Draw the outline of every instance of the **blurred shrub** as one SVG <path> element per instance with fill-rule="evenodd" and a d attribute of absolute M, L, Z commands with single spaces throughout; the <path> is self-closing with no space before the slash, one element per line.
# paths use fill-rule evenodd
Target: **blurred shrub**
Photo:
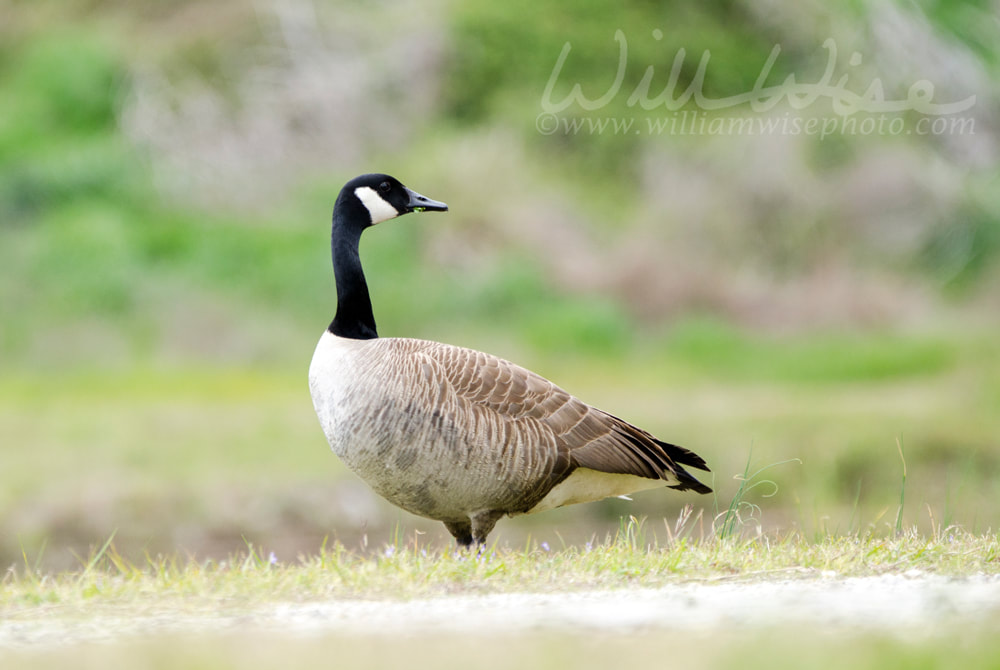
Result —
<path fill-rule="evenodd" d="M 585 5 L 521 0 L 501 4 L 479 0 L 456 5 L 452 17 L 452 57 L 448 62 L 444 94 L 446 114 L 463 123 L 479 123 L 501 120 L 515 123 L 550 150 L 579 155 L 584 161 L 577 168 L 591 167 L 605 178 L 635 175 L 635 151 L 641 140 L 630 133 L 591 133 L 540 135 L 535 131 L 535 116 L 542 111 L 540 99 L 565 44 L 572 46 L 552 95 L 553 102 L 564 99 L 576 83 L 590 100 L 601 97 L 614 82 L 621 58 L 615 30 L 621 30 L 627 42 L 627 66 L 619 94 L 596 114 L 607 117 L 644 113 L 641 107 L 627 107 L 626 101 L 651 66 L 656 72 L 648 95 L 655 98 L 665 87 L 679 49 L 687 50 L 674 95 L 679 95 L 691 83 L 704 50 L 712 54 L 701 91 L 715 98 L 751 89 L 774 43 L 757 28 L 739 3 L 706 4 L 682 0 L 666 3 L 641 2 L 624 4 L 608 0 L 589 1 Z M 776 64 L 773 77 L 784 77 L 784 63 Z M 564 115 L 571 116 L 582 111 L 571 107 Z"/>
<path fill-rule="evenodd" d="M 0 129 L 0 157 L 7 158 L 16 150 L 22 151 L 37 143 L 47 143 L 73 135 L 112 129 L 115 125 L 115 103 L 124 71 L 109 47 L 98 41 L 76 32 L 60 32 L 27 40 L 17 56 L 4 62 L 5 68 L 0 77 L 3 94 L 0 101 L 4 122 Z"/>
<path fill-rule="evenodd" d="M 1000 53 L 996 48 L 995 33 L 996 25 L 996 5 L 988 0 L 921 0 L 919 4 L 935 24 L 955 37 L 974 50 L 976 54 L 994 68 L 1000 67 Z"/>
<path fill-rule="evenodd" d="M 469 2 L 454 6 L 451 17 L 451 58 L 446 60 L 443 112 L 461 125 L 507 125 L 521 130 L 536 159 L 552 167 L 592 198 L 616 192 L 617 221 L 651 215 L 649 227 L 672 227 L 698 243 L 705 264 L 749 263 L 759 274 L 785 284 L 810 274 L 818 265 L 839 263 L 897 273 L 916 266 L 920 274 L 953 287 L 971 286 L 996 256 L 1000 202 L 973 194 L 960 185 L 967 180 L 996 181 L 996 119 L 989 107 L 998 94 L 995 83 L 997 27 L 987 4 L 929 0 L 903 8 L 893 4 L 826 6 L 820 4 L 727 2 L 708 5 L 690 1 L 622 3 L 598 0 L 579 5 L 517 0 L 509 3 Z M 571 47 L 551 99 L 561 102 L 577 84 L 588 99 L 598 99 L 613 83 L 619 63 L 616 29 L 624 33 L 629 51 L 621 90 L 606 107 L 588 112 L 574 104 L 558 115 L 563 120 L 638 119 L 672 114 L 662 107 L 649 112 L 626 103 L 650 66 L 655 71 L 649 94 L 655 97 L 667 84 L 675 56 L 686 51 L 673 96 L 688 89 L 703 53 L 711 54 L 701 91 L 711 98 L 751 91 L 774 45 L 782 47 L 766 82 L 775 85 L 791 74 L 801 83 L 819 81 L 828 58 L 823 41 L 832 36 L 839 47 L 834 78 L 850 75 L 850 89 L 860 91 L 877 76 L 889 98 L 904 98 L 911 83 L 926 78 L 938 86 L 938 100 L 959 100 L 974 92 L 980 100 L 968 116 L 975 121 L 975 134 L 932 137 L 870 133 L 836 134 L 826 137 L 785 132 L 725 136 L 613 131 L 583 124 L 582 131 L 540 133 L 535 128 L 541 97 L 564 45 Z M 784 105 L 754 115 L 775 120 L 831 115 L 830 102 L 821 100 L 804 113 Z M 750 114 L 744 107 L 704 115 Z M 854 65 L 853 51 L 864 58 Z"/>
<path fill-rule="evenodd" d="M 638 137 L 611 133 L 539 134 L 534 124 L 543 91 L 564 43 L 572 47 L 553 97 L 562 100 L 576 83 L 592 99 L 609 89 L 619 63 L 616 29 L 628 39 L 628 60 L 621 92 L 600 116 L 635 116 L 624 102 L 651 65 L 656 71 L 651 95 L 663 88 L 679 49 L 688 51 L 675 91 L 687 88 L 703 51 L 712 53 L 702 91 L 713 97 L 751 89 L 774 43 L 783 45 L 771 81 L 793 72 L 805 81 L 823 65 L 815 33 L 799 33 L 791 2 L 770 13 L 748 2 L 588 3 L 584 5 L 473 0 L 422 17 L 421 31 L 401 17 L 369 34 L 370 12 L 337 5 L 261 20 L 258 49 L 204 35 L 192 42 L 181 28 L 198 21 L 166 3 L 137 20 L 153 3 L 77 4 L 77 16 L 54 28 L 38 18 L 0 47 L 0 262 L 18 272 L 0 280 L 3 304 L 60 315 L 40 320 L 52 328 L 61 318 L 115 315 L 125 330 L 142 328 L 144 296 L 154 294 L 180 312 L 199 299 L 238 299 L 263 311 L 233 307 L 239 318 L 262 325 L 266 309 L 321 325 L 335 305 L 326 241 L 329 208 L 337 183 L 365 162 L 450 184 L 439 196 L 455 203 L 465 226 L 479 216 L 482 239 L 473 258 L 452 249 L 437 263 L 424 235 L 460 237 L 455 231 L 428 233 L 409 225 L 363 242 L 379 323 L 385 333 L 445 338 L 454 323 L 482 331 L 504 317 L 507 332 L 537 350 L 616 354 L 695 309 L 743 323 L 887 324 L 897 315 L 882 304 L 907 306 L 910 276 L 880 294 L 871 277 L 899 277 L 907 267 L 950 287 L 974 286 L 1000 252 L 1000 210 L 993 167 L 974 171 L 930 140 L 761 137 Z M 911 350 L 886 342 L 846 352 L 818 341 L 812 349 L 763 351 L 728 333 L 681 325 L 671 343 L 700 366 L 799 379 L 864 378 L 918 373 L 945 364 L 933 349 Z M 144 112 L 146 144 L 121 132 L 130 117 L 119 110 L 121 100 L 141 101 L 139 81 L 155 89 L 166 80 L 152 68 L 133 78 L 143 59 L 120 46 L 144 37 L 126 33 L 133 24 L 155 31 L 177 17 L 156 47 L 174 67 L 197 69 L 198 88 L 171 87 Z M 299 185 L 307 168 L 327 185 L 321 202 L 261 212 L 252 198 L 283 178 Z M 928 13 L 962 40 L 977 42 L 977 24 L 953 3 L 930 3 Z M 225 188 L 241 200 L 242 211 L 194 195 Z M 169 171 L 180 186 L 167 198 L 155 188 Z M 775 372 L 753 367 L 755 359 L 776 361 Z M 866 295 L 884 295 L 868 309 Z M 31 337 L 27 316 L 18 328 Z"/>
<path fill-rule="evenodd" d="M 926 240 L 918 260 L 922 269 L 930 273 L 949 289 L 961 291 L 971 288 L 1000 252 L 1000 179 L 995 179 L 978 185 L 950 220 L 933 230 Z"/>
<path fill-rule="evenodd" d="M 90 201 L 60 208 L 44 221 L 32 265 L 35 285 L 51 287 L 45 294 L 48 309 L 67 315 L 109 316 L 123 313 L 133 306 L 137 281 L 142 272 L 142 258 L 132 240 L 126 213 L 102 203 Z"/>
<path fill-rule="evenodd" d="M 80 33 L 59 33 L 27 40 L 16 58 L 5 60 L 0 76 L 0 222 L 6 225 L 33 219 L 44 211 L 80 198 L 97 196 L 120 197 L 122 186 L 134 171 L 134 163 L 123 143 L 116 137 L 116 100 L 124 69 L 108 47 Z"/>
<path fill-rule="evenodd" d="M 614 36 L 620 29 L 627 40 L 627 67 L 619 95 L 602 115 L 611 115 L 641 108 L 626 108 L 625 101 L 651 65 L 656 73 L 649 95 L 655 96 L 666 84 L 677 51 L 684 48 L 687 53 L 675 91 L 682 93 L 692 80 L 704 50 L 712 53 L 702 90 L 708 95 L 719 97 L 751 89 L 774 43 L 757 29 L 739 3 L 704 4 L 690 1 L 621 3 L 605 0 L 589 1 L 585 5 L 521 0 L 505 3 L 477 1 L 458 5 L 453 15 L 453 54 L 446 93 L 447 105 L 455 119 L 480 122 L 495 114 L 519 110 L 532 121 L 541 108 L 537 104 L 565 43 L 572 45 L 552 100 L 562 100 L 577 82 L 589 99 L 598 98 L 612 86 L 619 64 L 619 45 Z M 776 78 L 783 74 L 780 63 L 773 72 Z"/>

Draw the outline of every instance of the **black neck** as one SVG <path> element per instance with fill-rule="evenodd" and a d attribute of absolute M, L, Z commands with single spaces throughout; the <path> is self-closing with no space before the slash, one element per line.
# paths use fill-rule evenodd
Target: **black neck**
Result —
<path fill-rule="evenodd" d="M 338 299 L 336 315 L 328 329 L 332 334 L 342 337 L 354 339 L 372 339 L 378 337 L 370 297 L 359 254 L 359 245 L 361 233 L 366 225 L 360 225 L 355 222 L 368 216 L 367 211 L 363 210 L 357 212 L 346 211 L 339 201 L 334 211 L 331 238 L 331 247 Z"/>

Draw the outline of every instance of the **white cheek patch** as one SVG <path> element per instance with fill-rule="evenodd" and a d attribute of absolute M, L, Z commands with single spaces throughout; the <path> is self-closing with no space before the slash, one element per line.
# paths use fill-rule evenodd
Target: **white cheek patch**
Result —
<path fill-rule="evenodd" d="M 363 186 L 355 189 L 354 193 L 370 213 L 372 224 L 376 224 L 383 221 L 397 217 L 400 213 L 389 203 L 385 200 L 371 187 Z"/>

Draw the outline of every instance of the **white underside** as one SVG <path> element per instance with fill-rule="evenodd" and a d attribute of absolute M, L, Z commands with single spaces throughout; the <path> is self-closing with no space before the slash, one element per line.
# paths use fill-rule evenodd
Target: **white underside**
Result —
<path fill-rule="evenodd" d="M 614 496 L 622 496 L 639 491 L 677 483 L 676 480 L 653 479 L 631 475 L 606 473 L 586 468 L 578 468 L 568 477 L 555 487 L 534 507 L 530 509 L 528 513 L 544 511 L 571 504 L 595 501 Z"/>

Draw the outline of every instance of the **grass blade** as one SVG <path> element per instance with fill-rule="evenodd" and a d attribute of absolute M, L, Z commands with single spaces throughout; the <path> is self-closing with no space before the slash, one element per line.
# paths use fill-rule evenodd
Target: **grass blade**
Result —
<path fill-rule="evenodd" d="M 903 533 L 903 515 L 905 500 L 905 492 L 907 471 L 906 470 L 906 462 L 904 454 L 903 445 L 901 439 L 897 436 L 896 443 L 899 456 L 902 463 L 902 476 L 900 492 L 900 497 L 895 526 L 896 535 Z"/>

